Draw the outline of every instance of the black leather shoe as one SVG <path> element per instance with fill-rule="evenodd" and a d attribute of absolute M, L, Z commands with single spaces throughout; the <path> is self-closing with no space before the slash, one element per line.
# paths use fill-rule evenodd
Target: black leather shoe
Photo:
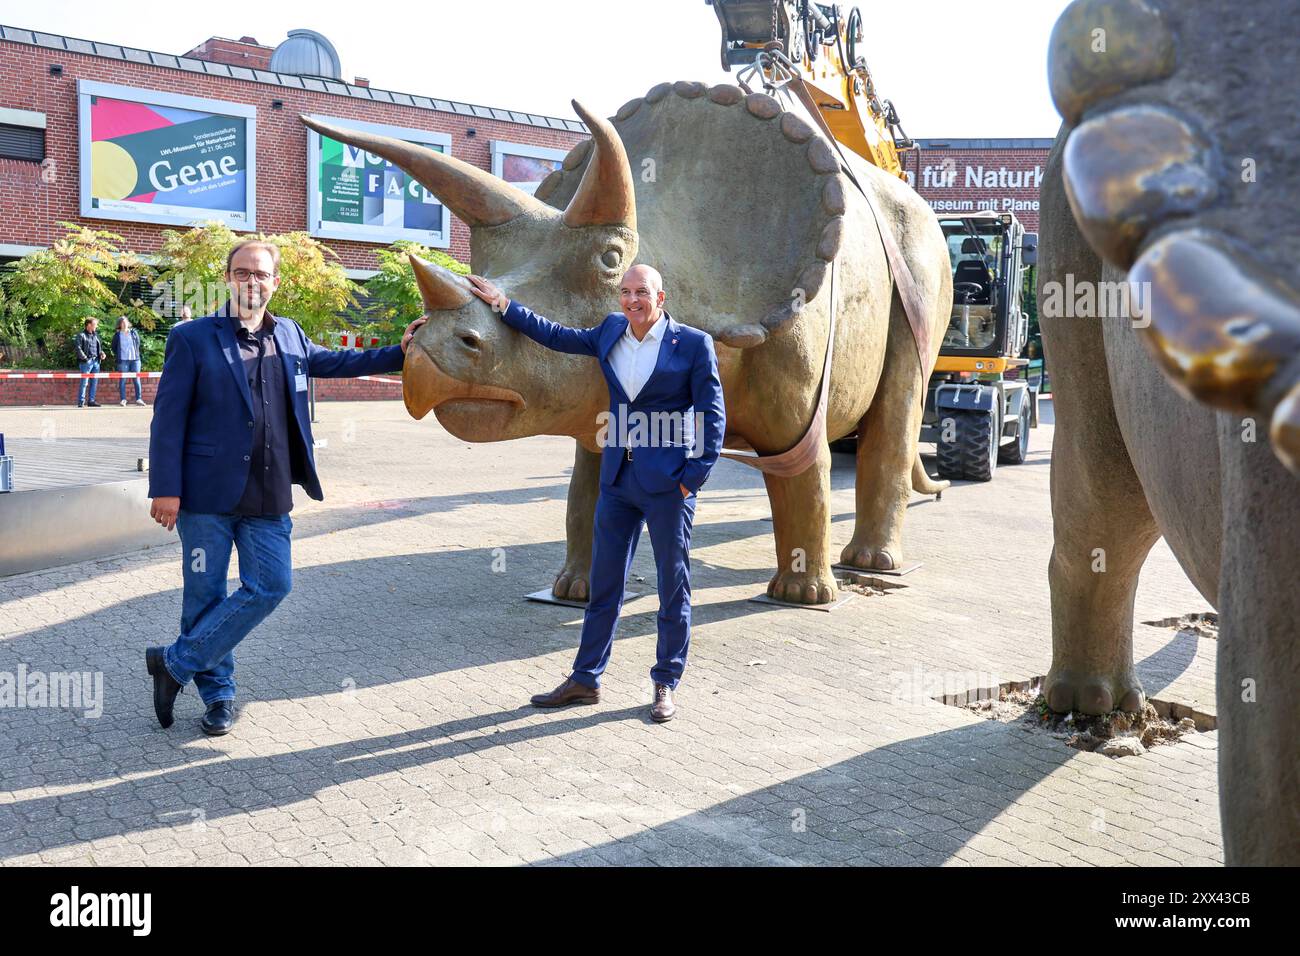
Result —
<path fill-rule="evenodd" d="M 177 695 L 182 691 L 183 687 L 173 679 L 163 663 L 163 646 L 149 647 L 146 652 L 146 664 L 148 672 L 153 678 L 153 701 L 157 717 L 161 726 L 165 729 L 171 726 L 174 721 L 174 702 Z"/>
<path fill-rule="evenodd" d="M 600 688 L 590 688 L 568 677 L 564 682 L 551 692 L 532 696 L 530 701 L 533 706 L 543 708 L 552 708 L 566 706 L 570 704 L 594 705 L 600 702 Z"/>
<path fill-rule="evenodd" d="M 206 734 L 216 736 L 227 734 L 232 727 L 235 719 L 235 709 L 233 700 L 221 700 L 209 705 L 201 722 L 201 727 Z"/>

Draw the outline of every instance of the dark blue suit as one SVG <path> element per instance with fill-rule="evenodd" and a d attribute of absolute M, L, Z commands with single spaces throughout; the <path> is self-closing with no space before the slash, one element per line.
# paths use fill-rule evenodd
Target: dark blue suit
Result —
<path fill-rule="evenodd" d="M 247 481 L 252 443 L 252 398 L 231 320 L 224 312 L 175 325 L 168 336 L 164 366 L 154 404 L 150 444 L 149 497 L 180 497 L 182 510 L 197 513 L 228 513 L 238 504 Z M 274 338 L 292 398 L 293 479 L 315 500 L 324 498 L 315 468 L 306 377 L 347 377 L 400 371 L 405 357 L 400 346 L 361 351 L 333 351 L 310 341 L 300 326 L 291 319 L 276 316 Z"/>
<path fill-rule="evenodd" d="M 555 324 L 513 301 L 502 317 L 506 324 L 549 349 L 596 357 L 609 387 L 610 408 L 603 432 L 600 491 L 596 509 L 589 601 L 572 678 L 595 688 L 608 661 L 630 567 L 643 523 L 648 527 L 655 557 L 659 599 L 657 664 L 651 671 L 652 680 L 675 688 L 684 669 L 690 638 L 689 551 L 696 497 L 720 454 L 725 427 L 725 410 L 713 339 L 702 331 L 678 323 L 665 312 L 667 325 L 653 372 L 633 400 L 627 397 L 609 360 L 610 351 L 629 326 L 623 313 L 611 313 L 595 328 L 577 329 Z M 674 416 L 685 428 L 637 430 L 637 422 L 673 421 Z M 679 483 L 692 493 L 683 499 Z"/>

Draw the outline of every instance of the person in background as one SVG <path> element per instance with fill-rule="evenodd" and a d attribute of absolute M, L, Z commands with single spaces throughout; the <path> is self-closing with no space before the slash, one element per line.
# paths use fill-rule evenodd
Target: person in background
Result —
<path fill-rule="evenodd" d="M 181 310 L 179 322 L 185 322 L 193 320 L 192 308 L 188 305 L 184 305 Z"/>
<path fill-rule="evenodd" d="M 97 333 L 98 318 L 86 317 L 83 329 L 75 338 L 74 344 L 81 373 L 98 373 L 100 369 L 100 362 L 107 357 Z M 102 407 L 96 400 L 97 379 L 92 377 L 88 378 L 83 377 L 79 384 L 77 407 Z"/>
<path fill-rule="evenodd" d="M 113 351 L 116 359 L 118 373 L 134 372 L 139 374 L 141 367 L 141 349 L 139 333 L 131 327 L 128 317 L 124 315 L 118 320 L 116 332 L 113 339 Z M 140 380 L 137 376 L 133 381 L 135 390 L 135 404 L 143 406 L 142 389 Z M 127 386 L 127 379 L 123 378 L 119 380 L 120 406 L 127 406 L 126 390 Z"/>

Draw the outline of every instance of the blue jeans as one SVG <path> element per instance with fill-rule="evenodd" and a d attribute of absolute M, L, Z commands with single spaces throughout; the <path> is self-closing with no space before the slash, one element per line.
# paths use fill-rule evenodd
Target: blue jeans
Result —
<path fill-rule="evenodd" d="M 204 705 L 235 698 L 234 647 L 269 614 L 291 590 L 291 520 L 289 515 L 258 517 L 229 514 L 196 513 L 180 510 L 176 523 L 183 549 L 183 596 L 181 630 L 177 641 L 164 650 L 164 663 L 170 674 L 182 686 L 193 680 Z M 238 550 L 241 587 L 228 597 L 226 580 L 232 545 Z"/>
<path fill-rule="evenodd" d="M 98 379 L 92 378 L 82 378 L 79 384 L 78 407 L 89 401 L 92 402 L 96 400 L 96 392 Z M 100 366 L 98 361 L 79 363 L 79 370 L 83 373 L 100 372 Z M 89 392 L 87 399 L 87 388 Z"/>
<path fill-rule="evenodd" d="M 140 360 L 136 360 L 117 361 L 117 370 L 122 373 L 131 372 L 139 373 L 140 369 Z M 133 379 L 135 391 L 135 400 L 139 401 L 143 398 L 140 378 Z M 119 379 L 120 401 L 126 401 L 127 379 Z"/>

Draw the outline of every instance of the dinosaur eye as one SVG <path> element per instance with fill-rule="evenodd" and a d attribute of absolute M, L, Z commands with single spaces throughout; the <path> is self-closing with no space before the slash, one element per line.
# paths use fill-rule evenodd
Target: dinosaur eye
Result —
<path fill-rule="evenodd" d="M 610 269 L 616 268 L 619 264 L 621 260 L 621 255 L 619 251 L 615 249 L 609 249 L 600 258 L 603 265 Z"/>

